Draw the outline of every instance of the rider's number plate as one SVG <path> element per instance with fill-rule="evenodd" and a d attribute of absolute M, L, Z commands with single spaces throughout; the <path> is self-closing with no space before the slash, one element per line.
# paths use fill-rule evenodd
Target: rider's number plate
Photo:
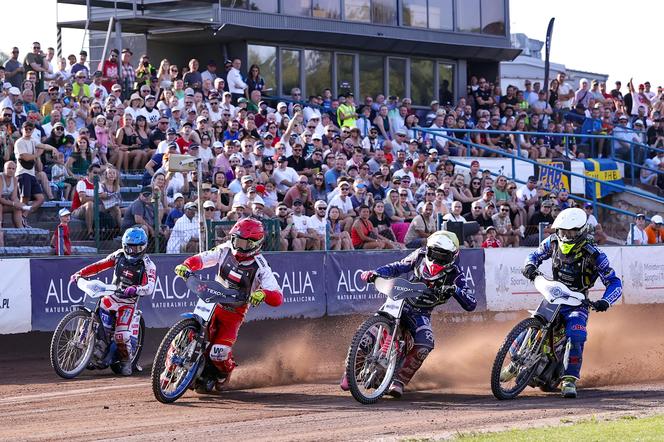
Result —
<path fill-rule="evenodd" d="M 399 318 L 404 301 L 405 300 L 394 300 L 390 298 L 387 298 L 384 304 L 380 310 L 390 315 L 395 318 Z"/>
<path fill-rule="evenodd" d="M 552 304 L 546 301 L 542 301 L 540 305 L 537 310 L 537 315 L 543 318 L 548 322 L 552 321 L 558 312 L 560 308 L 560 304 Z"/>
<path fill-rule="evenodd" d="M 209 322 L 214 310 L 216 303 L 208 303 L 203 301 L 199 299 L 197 303 L 193 313 L 198 316 L 201 317 L 204 321 Z"/>

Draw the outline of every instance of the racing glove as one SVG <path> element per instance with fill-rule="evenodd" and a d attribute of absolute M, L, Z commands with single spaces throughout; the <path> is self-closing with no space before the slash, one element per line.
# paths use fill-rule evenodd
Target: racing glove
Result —
<path fill-rule="evenodd" d="M 607 311 L 610 306 L 610 304 L 607 300 L 603 299 L 594 302 L 592 305 L 595 311 L 599 312 L 603 312 Z"/>
<path fill-rule="evenodd" d="M 532 281 L 534 280 L 536 276 L 538 276 L 539 272 L 536 266 L 532 264 L 527 264 L 524 268 L 522 272 L 523 276 L 529 280 Z"/>
<path fill-rule="evenodd" d="M 266 296 L 264 291 L 262 290 L 256 290 L 250 294 L 248 301 L 251 305 L 256 306 L 263 302 Z"/>
<path fill-rule="evenodd" d="M 362 280 L 369 283 L 373 283 L 379 276 L 375 271 L 371 270 L 367 271 L 362 272 L 360 276 Z"/>
<path fill-rule="evenodd" d="M 190 271 L 190 270 L 187 266 L 183 264 L 180 264 L 175 267 L 175 274 L 180 277 L 184 279 Z"/>
<path fill-rule="evenodd" d="M 122 298 L 132 298 L 137 296 L 137 287 L 135 286 L 130 286 L 125 288 L 123 292 L 119 297 Z"/>

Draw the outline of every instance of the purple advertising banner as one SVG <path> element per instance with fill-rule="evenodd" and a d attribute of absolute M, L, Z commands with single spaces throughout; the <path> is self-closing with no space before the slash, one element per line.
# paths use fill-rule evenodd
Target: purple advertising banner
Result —
<path fill-rule="evenodd" d="M 326 279 L 325 284 L 327 296 L 327 315 L 343 315 L 357 313 L 374 313 L 384 302 L 385 296 L 377 292 L 372 284 L 367 284 L 360 279 L 360 274 L 365 270 L 369 270 L 399 260 L 408 255 L 409 251 L 373 252 L 366 251 L 359 253 L 337 252 L 328 253 L 326 264 Z M 482 249 L 466 249 L 461 252 L 459 263 L 471 291 L 477 299 L 477 312 L 486 310 L 485 282 L 484 277 L 484 254 Z M 453 299 L 446 304 L 437 308 L 436 312 L 462 312 L 463 310 Z"/>
<path fill-rule="evenodd" d="M 273 318 L 294 318 L 301 317 L 312 318 L 324 316 L 326 307 L 323 270 L 324 252 L 306 253 L 306 259 L 297 259 L 291 254 L 265 254 L 284 295 L 284 304 L 276 308 L 265 305 L 250 309 L 246 320 Z M 85 303 L 89 306 L 94 306 L 94 301 L 85 300 L 82 292 L 73 284 L 69 282 L 70 275 L 92 262 L 91 258 L 48 258 L 46 259 L 32 259 L 30 263 L 30 271 L 32 299 L 32 330 L 53 331 L 61 318 L 71 310 L 72 306 Z M 146 326 L 154 328 L 169 327 L 180 318 L 181 314 L 193 311 L 197 298 L 188 291 L 183 280 L 175 276 L 173 272 L 174 267 L 186 258 L 181 255 L 157 255 L 153 257 L 157 268 L 157 279 L 154 293 L 150 299 L 141 298 L 138 305 L 144 316 Z M 215 267 L 198 272 L 202 277 L 213 278 L 216 271 Z M 99 274 L 98 278 L 110 284 L 112 278 L 112 270 Z"/>

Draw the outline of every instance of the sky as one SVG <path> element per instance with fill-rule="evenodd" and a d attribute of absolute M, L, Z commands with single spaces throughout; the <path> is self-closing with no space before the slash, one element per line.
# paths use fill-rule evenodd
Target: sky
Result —
<path fill-rule="evenodd" d="M 557 0 L 553 2 L 541 0 L 510 0 L 510 32 L 515 33 L 525 33 L 531 38 L 544 41 L 548 22 L 551 17 L 556 17 L 552 40 L 551 61 L 563 64 L 569 68 L 607 74 L 611 84 L 616 80 L 621 80 L 624 86 L 632 76 L 636 84 L 649 81 L 654 85 L 664 85 L 664 66 L 659 49 L 662 25 L 657 24 L 659 17 L 664 17 L 664 0 L 632 0 L 627 2 L 592 0 Z M 43 48 L 51 46 L 56 47 L 56 16 L 63 20 L 85 19 L 85 7 L 69 5 L 56 5 L 56 0 L 29 0 L 30 8 L 41 13 L 32 15 L 33 21 L 29 29 L 23 20 L 4 20 L 3 25 L 4 38 L 0 50 L 8 54 L 13 46 L 18 46 L 23 57 L 33 41 L 39 41 Z M 83 40 L 83 31 L 64 29 L 63 34 L 63 55 L 80 52 Z M 21 17 L 25 2 L 5 0 L 4 11 L 7 17 Z"/>

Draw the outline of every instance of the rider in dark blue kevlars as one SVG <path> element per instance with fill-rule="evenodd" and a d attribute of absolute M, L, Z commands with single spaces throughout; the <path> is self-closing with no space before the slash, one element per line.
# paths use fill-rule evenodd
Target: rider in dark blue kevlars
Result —
<path fill-rule="evenodd" d="M 593 308 L 597 311 L 606 311 L 609 307 L 620 299 L 622 292 L 622 283 L 613 270 L 606 255 L 596 247 L 587 233 L 587 217 L 584 211 L 578 208 L 570 208 L 562 211 L 556 218 L 552 226 L 555 232 L 541 243 L 538 249 L 527 256 L 523 273 L 526 278 L 533 280 L 539 273 L 537 269 L 542 262 L 552 258 L 553 279 L 564 284 L 570 289 L 588 296 L 588 292 L 594 285 L 598 276 L 606 288 L 601 299 L 593 303 Z M 580 377 L 584 344 L 587 338 L 586 326 L 588 317 L 588 308 L 584 306 L 563 306 L 560 312 L 565 322 L 565 331 L 568 338 L 567 357 L 561 389 L 563 397 L 572 398 L 577 397 L 576 382 Z M 509 376 L 514 376 L 506 366 L 505 372 L 501 374 L 501 381 L 509 380 Z"/>
<path fill-rule="evenodd" d="M 455 261 L 459 254 L 459 241 L 453 232 L 439 231 L 432 234 L 427 240 L 426 246 L 414 251 L 402 260 L 379 267 L 375 270 L 363 272 L 361 276 L 364 281 L 374 282 L 377 277 L 391 278 L 412 272 L 411 281 L 424 283 L 430 288 L 419 297 L 406 300 L 402 317 L 403 324 L 413 337 L 414 345 L 405 357 L 401 367 L 397 368 L 397 372 L 388 392 L 391 396 L 400 397 L 405 387 L 422 364 L 434 347 L 434 338 L 430 319 L 433 308 L 446 302 L 453 296 L 465 311 L 473 311 L 476 306 L 476 299 L 469 291 L 463 274 Z M 344 375 L 341 384 L 341 389 L 348 390 L 347 380 Z"/>

